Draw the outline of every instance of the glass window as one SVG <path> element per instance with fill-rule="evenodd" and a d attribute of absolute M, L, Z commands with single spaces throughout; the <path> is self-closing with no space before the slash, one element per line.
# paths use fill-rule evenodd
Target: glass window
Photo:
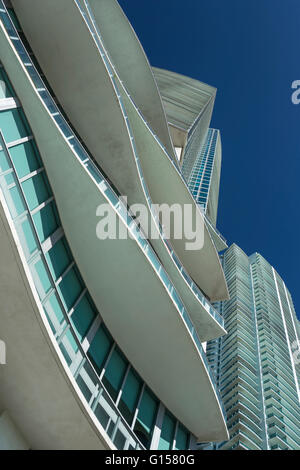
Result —
<path fill-rule="evenodd" d="M 70 264 L 72 259 L 70 252 L 65 240 L 61 239 L 47 252 L 46 257 L 50 271 L 53 276 L 56 281 L 67 268 Z"/>
<path fill-rule="evenodd" d="M 43 174 L 40 173 L 22 183 L 22 186 L 26 199 L 28 205 L 30 210 L 34 209 L 47 200 L 50 196 L 48 188 Z"/>
<path fill-rule="evenodd" d="M 0 67 L 0 99 L 3 99 L 16 96 L 15 95 L 14 92 L 9 82 L 9 80 L 6 73 L 2 67 Z"/>
<path fill-rule="evenodd" d="M 83 289 L 81 279 L 79 274 L 76 268 L 73 268 L 67 273 L 59 284 L 58 289 L 61 295 L 62 301 L 64 304 L 67 311 L 71 309 L 78 298 Z"/>
<path fill-rule="evenodd" d="M 10 143 L 11 142 L 27 136 L 31 134 L 31 132 L 27 124 L 25 116 L 23 112 L 16 108 L 14 109 L 7 110 L 0 112 L 0 128 L 4 136 L 6 143 Z"/>
<path fill-rule="evenodd" d="M 172 416 L 167 412 L 165 412 L 165 414 L 162 426 L 159 444 L 158 449 L 161 450 L 168 450 L 172 449 L 174 437 L 176 422 L 175 418 Z"/>
<path fill-rule="evenodd" d="M 5 175 L 4 177 L 6 185 L 11 185 L 15 183 L 15 177 L 13 171 L 11 171 L 11 172 Z"/>
<path fill-rule="evenodd" d="M 12 218 L 14 218 L 22 214 L 26 209 L 23 200 L 22 196 L 18 187 L 14 185 L 9 191 L 5 192 L 5 197 L 12 216 Z"/>
<path fill-rule="evenodd" d="M 90 300 L 88 295 L 85 295 L 80 301 L 71 317 L 71 322 L 81 342 L 86 335 L 96 316 L 96 312 Z"/>
<path fill-rule="evenodd" d="M 149 389 L 145 388 L 140 404 L 137 419 L 134 428 L 134 432 L 145 447 L 150 448 L 152 435 L 157 413 L 158 407 L 158 400 L 154 396 Z"/>
<path fill-rule="evenodd" d="M 6 156 L 5 152 L 2 150 L 0 150 L 0 169 L 1 173 L 6 171 L 7 170 L 11 168 L 10 162 Z"/>
<path fill-rule="evenodd" d="M 46 303 L 44 308 L 46 312 L 46 314 L 50 322 L 50 326 L 51 326 L 53 332 L 56 333 L 60 331 L 61 327 L 61 326 L 64 322 L 64 317 L 62 309 L 57 297 L 57 296 L 54 292 L 50 297 L 48 301 Z"/>
<path fill-rule="evenodd" d="M 11 8 L 6 9 L 8 10 L 9 14 L 14 25 L 17 30 L 21 30 L 21 27 L 14 10 Z"/>
<path fill-rule="evenodd" d="M 74 337 L 73 336 L 72 332 L 68 329 L 66 333 L 63 337 L 59 345 L 60 348 L 69 367 L 75 359 L 76 354 L 78 351 L 78 347 Z"/>
<path fill-rule="evenodd" d="M 27 216 L 26 218 L 23 222 L 16 226 L 23 247 L 25 251 L 26 257 L 29 258 L 34 252 L 37 248 L 37 243 L 32 226 Z"/>
<path fill-rule="evenodd" d="M 22 144 L 16 145 L 9 149 L 10 155 L 15 166 L 18 177 L 21 178 L 32 172 L 36 170 L 42 166 L 38 152 L 38 151 L 33 141 L 29 141 Z"/>
<path fill-rule="evenodd" d="M 65 335 L 65 337 L 71 348 L 74 352 L 75 353 L 77 353 L 78 349 L 79 349 L 77 343 L 73 334 L 71 330 L 69 328 Z"/>
<path fill-rule="evenodd" d="M 102 324 L 96 333 L 91 344 L 87 354 L 93 364 L 98 372 L 100 373 L 106 360 L 113 343 L 113 339 L 104 325 Z"/>
<path fill-rule="evenodd" d="M 180 424 L 179 423 L 176 435 L 176 440 L 175 449 L 178 450 L 187 450 L 189 446 L 189 439 L 190 435 L 188 431 Z"/>
<path fill-rule="evenodd" d="M 40 211 L 34 214 L 33 218 L 39 238 L 41 242 L 45 241 L 58 227 L 58 217 L 56 209 L 53 203 L 49 203 Z"/>
<path fill-rule="evenodd" d="M 52 286 L 51 285 L 50 279 L 43 261 L 41 259 L 34 265 L 35 273 L 33 270 L 33 274 L 35 283 L 40 297 L 42 300 L 45 296 L 50 290 Z"/>
<path fill-rule="evenodd" d="M 128 423 L 131 424 L 133 419 L 134 413 L 141 390 L 142 386 L 142 381 L 134 371 L 130 369 L 125 382 L 122 393 L 119 405 L 119 408 L 122 414 Z"/>
<path fill-rule="evenodd" d="M 115 348 L 111 356 L 107 365 L 105 373 L 102 380 L 104 385 L 111 396 L 115 401 L 123 381 L 126 370 L 128 366 L 128 362 L 118 348 Z"/>

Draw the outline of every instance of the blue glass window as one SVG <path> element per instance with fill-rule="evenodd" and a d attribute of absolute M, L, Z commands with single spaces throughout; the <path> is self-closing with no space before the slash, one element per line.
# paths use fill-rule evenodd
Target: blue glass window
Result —
<path fill-rule="evenodd" d="M 37 242 L 30 222 L 28 218 L 21 223 L 21 226 L 22 236 L 19 231 L 19 233 L 22 238 L 21 239 L 24 243 L 24 249 L 26 246 L 28 255 L 29 257 L 37 248 Z"/>
<path fill-rule="evenodd" d="M 32 210 L 39 206 L 39 205 L 47 200 L 50 196 L 48 188 L 43 174 L 40 173 L 27 180 L 22 183 L 22 188 L 24 192 L 29 209 Z"/>
<path fill-rule="evenodd" d="M 168 412 L 165 412 L 165 414 L 162 427 L 161 432 L 158 449 L 161 450 L 168 450 L 172 449 L 175 431 L 176 422 L 175 418 L 171 416 Z"/>
<path fill-rule="evenodd" d="M 10 189 L 8 193 L 5 192 L 5 194 L 6 200 L 12 216 L 12 218 L 14 218 L 22 214 L 26 209 L 22 196 L 18 187 L 16 186 L 15 186 Z"/>
<path fill-rule="evenodd" d="M 180 424 L 179 423 L 176 435 L 176 440 L 175 449 L 178 450 L 187 450 L 189 446 L 189 439 L 190 435 L 188 431 Z"/>
<path fill-rule="evenodd" d="M 63 278 L 62 281 L 58 284 L 58 289 L 61 295 L 62 301 L 64 304 L 67 311 L 71 309 L 82 292 L 83 288 L 80 276 L 76 268 L 72 268 Z"/>
<path fill-rule="evenodd" d="M 46 269 L 43 261 L 41 260 L 40 260 L 34 265 L 36 274 L 39 278 L 35 280 L 40 298 L 43 299 L 48 292 L 50 291 L 51 287 L 51 283 Z"/>
<path fill-rule="evenodd" d="M 0 150 L 0 169 L 1 173 L 6 171 L 11 168 L 11 167 L 10 163 L 3 150 Z"/>
<path fill-rule="evenodd" d="M 15 97 L 14 92 L 10 84 L 6 73 L 2 67 L 0 67 L 0 99 L 6 99 L 4 98 Z"/>
<path fill-rule="evenodd" d="M 42 166 L 38 154 L 36 147 L 32 141 L 29 141 L 22 144 L 16 145 L 9 149 L 10 155 L 15 166 L 18 177 L 21 178 L 32 172 L 36 170 Z"/>
<path fill-rule="evenodd" d="M 110 394 L 113 399 L 116 400 L 119 391 L 128 365 L 128 362 L 118 348 L 115 348 L 111 356 L 107 365 L 105 373 L 103 377 L 103 383 L 107 390 Z"/>
<path fill-rule="evenodd" d="M 91 300 L 87 294 L 80 301 L 71 317 L 71 322 L 81 342 L 86 335 L 94 320 L 96 316 L 96 312 Z"/>
<path fill-rule="evenodd" d="M 119 408 L 122 414 L 128 423 L 131 424 L 133 419 L 134 413 L 141 390 L 142 386 L 142 382 L 138 375 L 131 369 L 130 369 L 127 376 L 123 389 L 121 397 L 119 404 Z"/>
<path fill-rule="evenodd" d="M 48 319 L 50 323 L 51 328 L 55 335 L 58 331 L 59 331 L 61 326 L 64 322 L 64 315 L 56 294 L 54 293 L 53 293 L 45 305 L 45 311 Z"/>
<path fill-rule="evenodd" d="M 57 280 L 63 273 L 71 263 L 71 255 L 67 244 L 65 239 L 61 239 L 47 252 L 46 257 L 48 264 L 49 268 L 54 279 Z"/>
<path fill-rule="evenodd" d="M 40 211 L 34 214 L 33 218 L 39 238 L 41 242 L 45 241 L 58 227 L 58 217 L 56 209 L 54 203 L 49 203 Z"/>
<path fill-rule="evenodd" d="M 102 324 L 96 333 L 91 344 L 87 354 L 93 364 L 98 372 L 100 374 L 106 360 L 113 343 L 113 340 L 111 336 L 108 331 L 103 324 Z"/>
<path fill-rule="evenodd" d="M 26 119 L 23 112 L 16 108 L 14 109 L 7 110 L 0 112 L 0 128 L 4 136 L 6 143 L 9 143 L 16 140 L 23 138 L 31 134 L 29 127 L 26 123 Z"/>
<path fill-rule="evenodd" d="M 136 422 L 134 427 L 134 431 L 142 443 L 146 448 L 149 448 L 151 444 L 151 440 L 152 436 L 158 408 L 158 401 L 149 389 L 145 388 L 139 407 L 139 410 Z"/>

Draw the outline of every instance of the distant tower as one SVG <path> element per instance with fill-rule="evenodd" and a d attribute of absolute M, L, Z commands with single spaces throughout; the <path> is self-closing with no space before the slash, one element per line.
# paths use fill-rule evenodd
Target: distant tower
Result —
<path fill-rule="evenodd" d="M 221 167 L 221 158 L 222 154 L 221 147 L 221 138 L 219 130 L 213 129 L 209 129 L 204 143 L 197 155 L 196 160 L 193 166 L 192 171 L 188 180 L 189 187 L 198 204 L 202 207 L 205 213 L 214 226 L 216 226 L 218 205 L 220 179 Z M 186 152 L 189 153 L 189 144 L 188 142 Z"/>
<path fill-rule="evenodd" d="M 230 300 L 218 303 L 219 310 L 223 316 L 228 334 L 219 339 L 207 343 L 207 356 L 215 374 L 227 415 L 227 424 L 231 440 L 213 446 L 217 449 L 300 449 L 299 431 L 300 415 L 299 392 L 299 322 L 296 317 L 291 296 L 283 281 L 275 270 L 260 254 L 256 253 L 249 257 L 236 245 L 232 245 L 225 253 L 222 260 L 230 294 Z"/>

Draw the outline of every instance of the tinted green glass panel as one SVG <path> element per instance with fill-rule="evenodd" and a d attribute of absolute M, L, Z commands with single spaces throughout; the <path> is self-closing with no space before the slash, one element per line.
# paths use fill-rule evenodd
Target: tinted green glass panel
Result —
<path fill-rule="evenodd" d="M 113 398 L 116 399 L 120 388 L 128 365 L 128 361 L 124 357 L 122 353 L 121 353 L 116 347 L 111 356 L 109 361 L 103 378 L 103 382 L 108 391 Z"/>
<path fill-rule="evenodd" d="M 40 161 L 36 147 L 32 141 L 30 141 L 11 147 L 9 150 L 12 160 L 15 166 L 18 177 L 21 178 L 32 172 L 36 170 L 42 166 Z"/>
<path fill-rule="evenodd" d="M 176 435 L 176 440 L 175 449 L 180 450 L 186 450 L 188 449 L 189 441 L 189 433 L 182 425 L 178 425 L 178 427 Z"/>
<path fill-rule="evenodd" d="M 167 450 L 172 449 L 172 447 L 174 436 L 176 421 L 170 414 L 166 412 L 164 417 L 160 438 L 158 449 L 161 450 Z"/>
<path fill-rule="evenodd" d="M 81 342 L 84 337 L 85 337 L 93 321 L 96 316 L 96 313 L 88 299 L 86 294 L 81 300 L 75 310 L 71 317 L 71 322 L 75 329 Z"/>
<path fill-rule="evenodd" d="M 60 291 L 62 300 L 67 310 L 70 310 L 79 296 L 83 289 L 81 281 L 76 269 L 74 267 L 66 274 L 60 283 L 57 289 Z"/>
<path fill-rule="evenodd" d="M 120 411 L 130 425 L 133 418 L 134 411 L 137 405 L 138 398 L 142 387 L 142 381 L 132 369 L 130 369 L 125 382 L 123 389 L 119 406 Z"/>
<path fill-rule="evenodd" d="M 11 166 L 8 159 L 5 154 L 3 150 L 1 150 L 0 153 L 0 169 L 1 173 L 11 168 Z"/>
<path fill-rule="evenodd" d="M 5 177 L 5 182 L 8 186 L 14 183 L 15 181 L 14 172 L 12 172 L 5 175 L 4 179 Z"/>
<path fill-rule="evenodd" d="M 69 251 L 64 240 L 65 239 L 61 239 L 47 252 L 46 257 L 48 264 L 50 270 L 55 280 L 57 280 L 67 268 L 71 262 L 71 256 Z"/>
<path fill-rule="evenodd" d="M 47 294 L 51 288 L 51 283 L 46 269 L 42 260 L 39 260 L 35 265 L 35 269 L 36 273 L 38 276 L 42 287 L 45 293 Z M 40 292 L 40 296 L 43 297 L 42 292 Z"/>
<path fill-rule="evenodd" d="M 37 248 L 37 244 L 36 240 L 34 236 L 33 230 L 30 223 L 28 219 L 26 219 L 21 225 L 23 234 L 25 239 L 25 241 L 29 254 L 32 254 Z"/>
<path fill-rule="evenodd" d="M 50 198 L 49 192 L 43 174 L 38 174 L 22 183 L 22 187 L 25 194 L 26 200 L 30 210 L 32 210 L 39 206 L 43 202 Z"/>
<path fill-rule="evenodd" d="M 15 96 L 12 88 L 9 82 L 7 75 L 4 70 L 4 69 L 0 67 L 0 99 L 3 99 Z"/>
<path fill-rule="evenodd" d="M 30 135 L 30 131 L 26 123 L 24 114 L 20 109 L 15 108 L 15 109 L 8 110 L 0 112 L 0 128 L 4 136 L 6 143 L 8 143 Z"/>
<path fill-rule="evenodd" d="M 65 335 L 71 347 L 75 354 L 78 350 L 78 346 L 76 341 L 71 330 L 68 330 Z"/>
<path fill-rule="evenodd" d="M 89 349 L 88 355 L 92 362 L 99 372 L 102 370 L 105 361 L 112 346 L 113 341 L 109 333 L 105 327 L 101 325 L 94 337 Z"/>
<path fill-rule="evenodd" d="M 57 298 L 55 294 L 54 294 L 50 297 L 49 301 L 50 307 L 51 308 L 59 323 L 60 324 L 62 324 L 64 320 L 64 316 L 62 310 L 62 309 Z"/>
<path fill-rule="evenodd" d="M 157 413 L 158 405 L 158 401 L 151 392 L 146 388 L 143 393 L 143 394 L 139 408 L 139 411 L 136 424 L 135 425 L 134 430 L 137 435 L 146 448 L 150 447 L 152 434 L 155 421 Z"/>
<path fill-rule="evenodd" d="M 51 203 L 46 205 L 43 209 L 34 215 L 33 218 L 40 241 L 42 242 L 46 239 L 58 228 L 58 224 L 56 212 L 54 205 Z"/>
<path fill-rule="evenodd" d="M 26 209 L 22 198 L 18 187 L 16 186 L 9 190 L 9 195 L 7 198 L 7 202 L 10 209 L 11 214 L 13 218 L 23 213 Z"/>
<path fill-rule="evenodd" d="M 17 30 L 21 30 L 21 27 L 16 15 L 13 9 L 9 8 L 7 9 L 9 13 L 9 14 L 14 25 Z"/>

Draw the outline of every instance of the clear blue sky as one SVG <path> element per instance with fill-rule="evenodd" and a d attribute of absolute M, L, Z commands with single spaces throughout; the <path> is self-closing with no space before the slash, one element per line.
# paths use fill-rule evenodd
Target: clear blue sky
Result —
<path fill-rule="evenodd" d="M 223 152 L 223 157 L 219 205 L 218 226 L 230 244 L 234 241 L 249 255 L 256 251 L 260 253 L 274 266 L 286 283 L 292 295 L 297 313 L 300 318 L 300 261 L 299 257 L 300 227 L 299 206 L 300 192 L 300 107 L 291 103 L 291 83 L 295 80 L 300 80 L 300 0 L 119 0 L 121 5 L 137 33 L 152 65 L 172 70 L 195 78 L 217 87 L 218 92 L 211 126 L 221 129 Z"/>

